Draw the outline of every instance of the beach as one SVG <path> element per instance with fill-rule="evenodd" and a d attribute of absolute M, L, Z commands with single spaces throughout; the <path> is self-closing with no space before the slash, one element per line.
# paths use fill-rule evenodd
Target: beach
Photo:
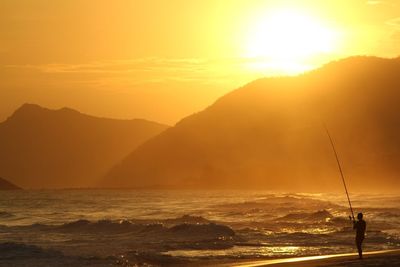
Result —
<path fill-rule="evenodd" d="M 362 260 L 358 259 L 358 254 L 354 253 L 328 255 L 305 257 L 300 257 L 281 259 L 255 261 L 251 261 L 234 264 L 228 264 L 225 266 L 246 267 L 278 266 L 283 267 L 337 267 L 348 266 L 352 267 L 365 266 L 400 266 L 400 249 L 396 250 L 389 250 L 366 252 Z"/>

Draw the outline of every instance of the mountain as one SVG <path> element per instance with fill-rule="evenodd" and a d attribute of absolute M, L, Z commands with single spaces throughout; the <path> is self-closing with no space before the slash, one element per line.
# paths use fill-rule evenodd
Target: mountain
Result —
<path fill-rule="evenodd" d="M 21 188 L 0 177 L 0 190 L 20 190 Z"/>
<path fill-rule="evenodd" d="M 103 185 L 119 187 L 164 188 L 238 188 L 304 191 L 321 191 L 342 190 L 342 184 L 332 149 L 323 124 L 329 128 L 340 157 L 350 190 L 393 189 L 400 184 L 400 104 L 400 58 L 386 59 L 371 57 L 353 57 L 327 64 L 321 68 L 295 77 L 276 77 L 257 80 L 222 97 L 205 110 L 184 119 L 176 125 L 138 147 L 126 158 L 112 169 L 104 179 Z"/>
<path fill-rule="evenodd" d="M 77 187 L 90 187 L 114 165 L 126 156 L 141 143 L 165 130 L 167 126 L 143 120 L 119 120 L 93 117 L 68 108 L 64 108 L 57 110 L 52 110 L 31 104 L 25 104 L 18 109 L 4 122 L 0 123 L 0 176 L 7 177 L 14 183 L 18 184 L 25 188 L 54 188 Z"/>

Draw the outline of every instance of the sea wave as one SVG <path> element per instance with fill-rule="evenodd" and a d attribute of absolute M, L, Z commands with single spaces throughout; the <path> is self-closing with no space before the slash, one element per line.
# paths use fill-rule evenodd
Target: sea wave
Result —
<path fill-rule="evenodd" d="M 327 222 L 333 218 L 335 217 L 328 211 L 324 209 L 325 210 L 322 210 L 310 213 L 290 213 L 282 217 L 276 218 L 275 221 L 295 221 L 299 222 L 306 221 L 314 221 L 312 222 L 319 221 L 323 221 Z"/>
<path fill-rule="evenodd" d="M 3 201 L 0 206 L 0 242 L 17 242 L 10 245 L 0 244 L 0 266 L 82 266 L 85 260 L 91 266 L 112 266 L 116 263 L 123 266 L 133 266 L 142 264 L 165 265 L 173 263 L 186 255 L 191 259 L 203 255 L 209 259 L 236 257 L 247 257 L 294 256 L 353 251 L 355 234 L 348 216 L 349 211 L 346 200 L 343 196 L 308 196 L 284 194 L 246 193 L 213 193 L 146 192 L 57 191 L 53 192 L 27 192 L 28 197 L 14 203 Z M 367 234 L 364 245 L 366 250 L 399 247 L 400 241 L 398 216 L 400 212 L 398 205 L 386 206 L 387 202 L 373 200 L 371 206 L 364 203 L 365 197 L 355 198 L 354 212 L 364 212 L 367 223 Z M 39 260 L 25 261 L 23 265 L 18 265 L 18 253 L 27 258 L 37 253 Z M 4 256 L 9 258 L 8 262 L 4 263 Z M 42 205 L 43 199 L 47 199 L 46 205 Z M 33 200 L 40 204 L 32 206 Z M 55 251 L 47 251 L 52 247 Z M 51 255 L 59 255 L 58 259 Z M 167 251 L 170 256 L 164 255 Z"/>
<path fill-rule="evenodd" d="M 165 219 L 161 221 L 165 224 L 206 224 L 214 222 L 201 216 L 195 216 L 186 214 L 180 217 L 169 219 Z"/>
<path fill-rule="evenodd" d="M 235 232 L 229 227 L 224 225 L 220 225 L 212 223 L 206 224 L 188 224 L 184 223 L 186 224 L 180 224 L 172 227 L 168 229 L 168 231 L 175 234 L 184 235 L 194 236 L 211 237 L 231 237 L 235 236 Z"/>
<path fill-rule="evenodd" d="M 158 223 L 138 223 L 125 220 L 116 221 L 108 220 L 91 221 L 87 220 L 79 220 L 58 225 L 34 224 L 26 226 L 17 226 L 5 227 L 9 229 L 32 231 L 44 231 L 59 232 L 67 234 L 76 234 L 83 233 L 88 234 L 111 235 L 126 233 L 135 233 L 147 236 L 163 236 L 165 237 L 186 239 L 190 240 L 195 239 L 201 240 L 212 239 L 225 240 L 232 239 L 235 235 L 235 231 L 228 226 L 220 224 L 213 223 L 200 217 L 190 219 L 186 216 L 174 220 L 177 224 L 169 226 L 171 219 L 167 219 L 168 224 Z M 195 223 L 179 223 L 186 220 L 191 221 Z M 199 221 L 204 222 L 205 223 L 196 223 Z"/>
<path fill-rule="evenodd" d="M 5 219 L 11 218 L 16 216 L 15 215 L 11 213 L 4 211 L 0 211 L 0 218 Z"/>
<path fill-rule="evenodd" d="M 220 204 L 214 206 L 224 209 L 235 210 L 249 210 L 247 211 L 256 210 L 258 211 L 263 210 L 300 210 L 319 210 L 337 208 L 342 208 L 342 206 L 336 204 L 330 201 L 315 199 L 307 197 L 297 196 L 290 196 L 271 196 L 265 197 L 256 201 L 247 201 L 234 203 Z"/>

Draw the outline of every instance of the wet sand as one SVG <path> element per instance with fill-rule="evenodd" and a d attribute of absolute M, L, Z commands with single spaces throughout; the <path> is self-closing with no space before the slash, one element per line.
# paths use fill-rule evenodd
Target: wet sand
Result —
<path fill-rule="evenodd" d="M 368 252 L 364 253 L 364 258 L 361 260 L 358 259 L 358 254 L 354 253 L 329 255 L 305 257 L 278 259 L 268 260 L 250 261 L 234 264 L 230 264 L 230 266 L 243 267 L 277 266 L 284 267 L 331 267 L 342 266 L 340 267 L 348 266 L 352 267 L 365 266 L 400 266 L 400 249 L 396 250 L 385 250 Z"/>

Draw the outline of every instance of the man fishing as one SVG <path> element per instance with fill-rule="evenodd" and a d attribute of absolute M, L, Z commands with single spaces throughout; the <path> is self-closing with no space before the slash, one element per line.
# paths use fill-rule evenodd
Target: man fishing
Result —
<path fill-rule="evenodd" d="M 355 239 L 358 252 L 360 260 L 361 258 L 362 260 L 362 243 L 365 237 L 366 225 L 365 219 L 364 221 L 363 219 L 363 215 L 362 213 L 358 213 L 357 217 L 358 221 L 355 221 L 353 217 L 353 229 L 356 230 L 356 237 Z"/>
<path fill-rule="evenodd" d="M 362 243 L 365 237 L 366 226 L 366 222 L 363 219 L 363 215 L 362 213 L 358 213 L 357 217 L 358 221 L 355 221 L 354 216 L 354 214 L 349 195 L 346 184 L 345 179 L 341 165 L 339 159 L 337 152 L 335 148 L 333 140 L 326 126 L 325 125 L 325 129 L 328 136 L 335 156 L 342 180 L 346 194 L 351 214 L 350 218 L 353 222 L 353 227 L 356 231 L 356 245 L 358 250 L 359 258 L 362 259 Z"/>

